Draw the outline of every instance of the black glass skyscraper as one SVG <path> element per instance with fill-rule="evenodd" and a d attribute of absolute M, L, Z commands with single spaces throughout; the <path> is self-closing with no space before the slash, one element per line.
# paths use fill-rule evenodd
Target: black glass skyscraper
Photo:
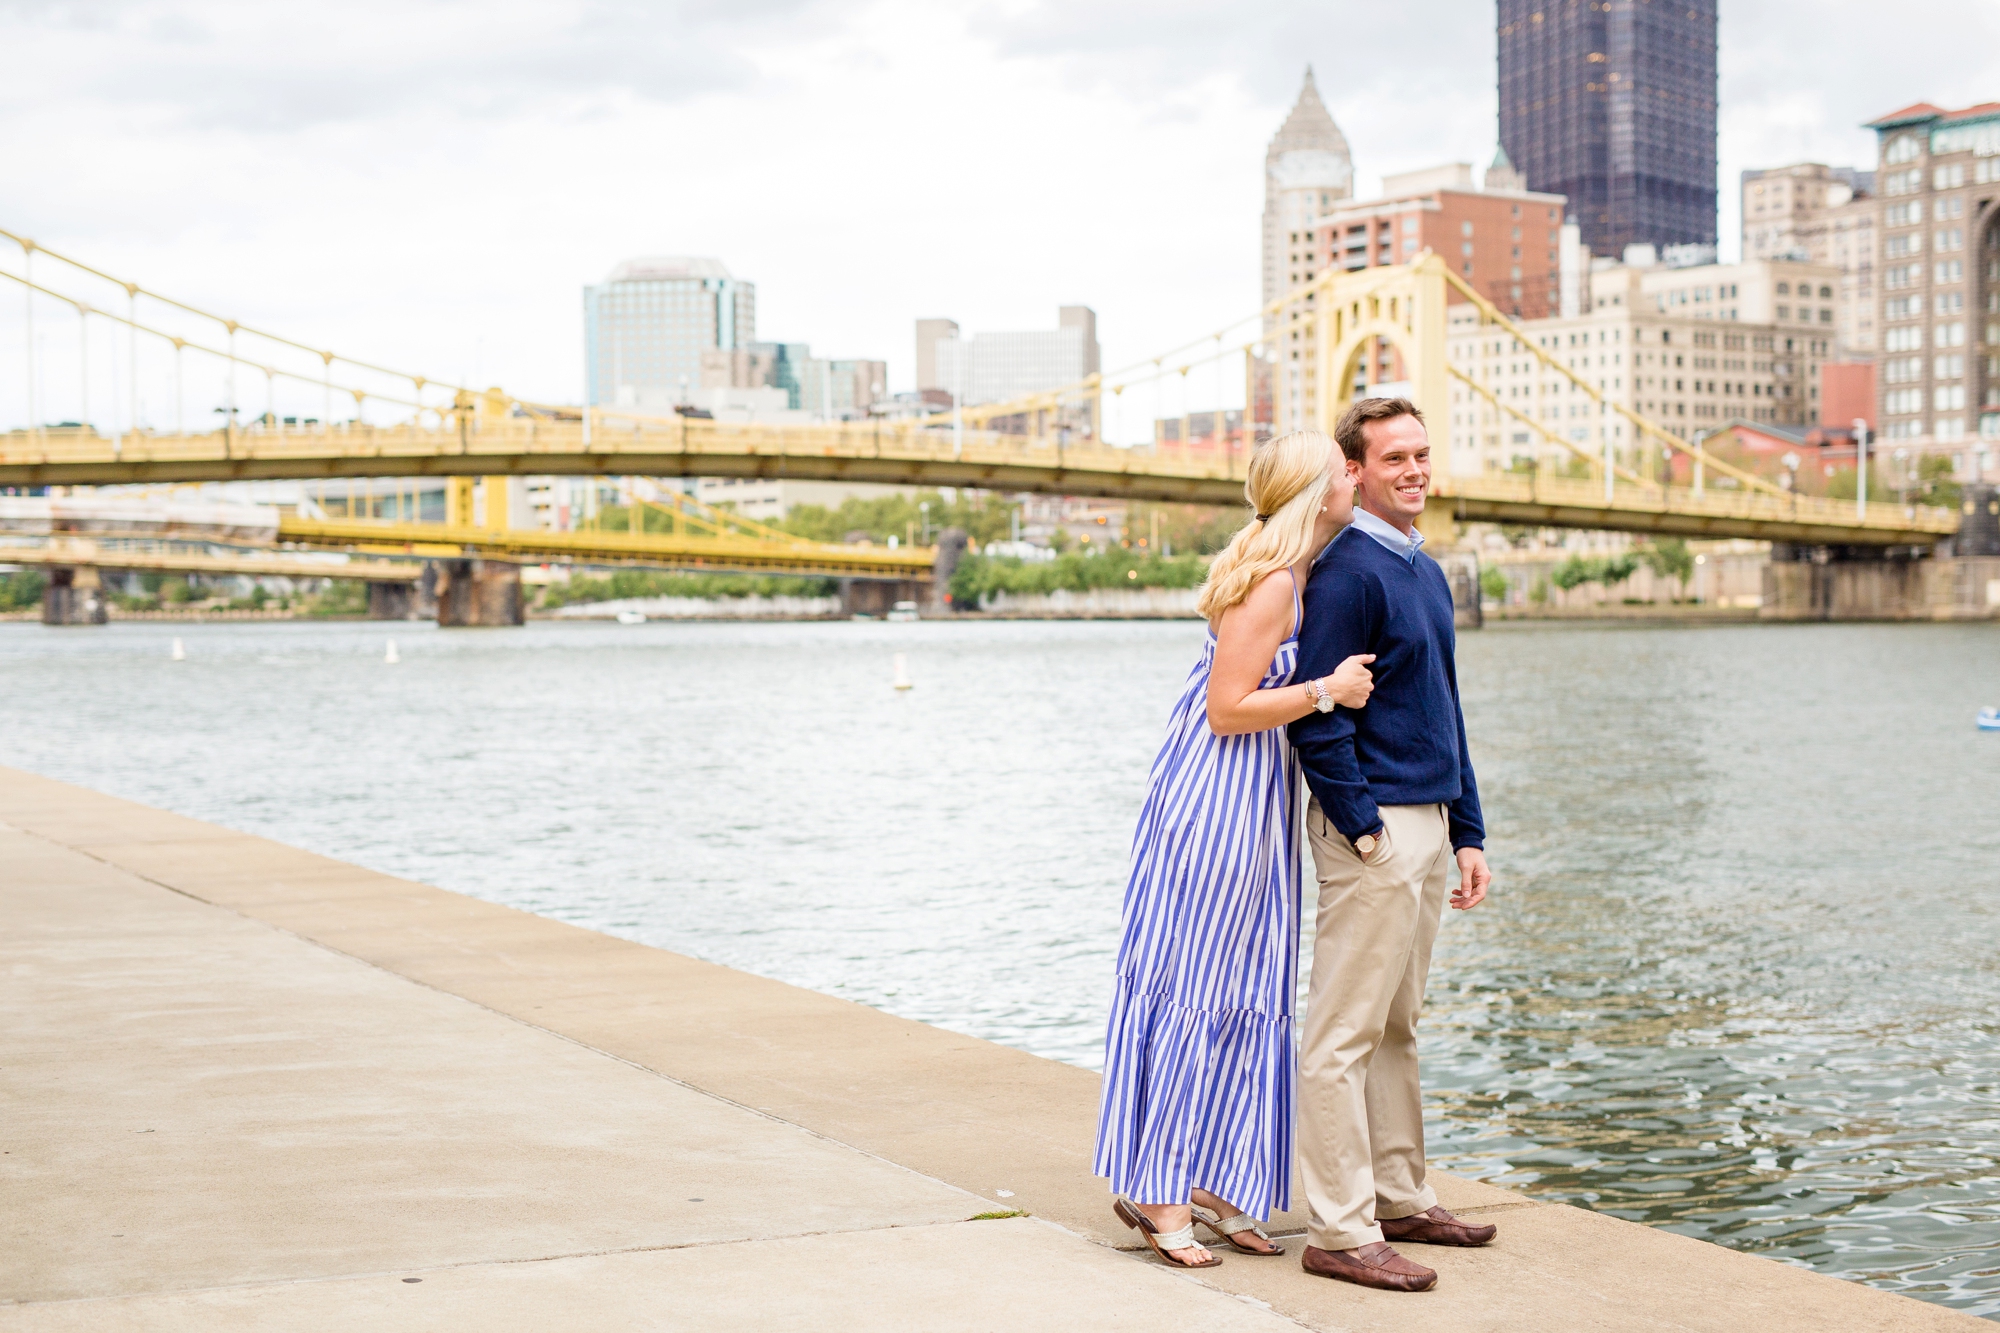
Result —
<path fill-rule="evenodd" d="M 1584 241 L 1598 254 L 1617 255 L 1627 243 L 1713 244 L 1717 237 L 1717 0 L 1498 0 L 1498 87 L 1500 143 L 1532 190 L 1566 194 Z"/>

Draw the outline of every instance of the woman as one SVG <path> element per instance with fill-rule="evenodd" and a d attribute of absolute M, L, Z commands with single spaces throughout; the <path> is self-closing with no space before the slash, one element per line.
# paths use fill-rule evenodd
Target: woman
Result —
<path fill-rule="evenodd" d="M 1203 654 L 1187 679 L 1151 775 L 1135 838 L 1106 1046 L 1105 1079 L 1094 1169 L 1118 1192 L 1113 1211 L 1170 1264 L 1202 1269 L 1222 1262 L 1194 1240 L 1194 1219 L 1245 1254 L 1284 1254 L 1252 1220 L 1289 1207 L 1293 1105 L 1293 1013 L 1299 938 L 1301 781 L 1283 727 L 1316 708 L 1362 707 L 1373 687 L 1365 656 L 1348 658 L 1331 677 L 1294 685 L 1300 589 L 1315 559 L 1352 516 L 1353 487 L 1331 438 L 1318 431 L 1294 431 L 1258 447 L 1247 468 L 1246 493 L 1256 516 L 1213 563 L 1198 605 L 1210 623 Z"/>

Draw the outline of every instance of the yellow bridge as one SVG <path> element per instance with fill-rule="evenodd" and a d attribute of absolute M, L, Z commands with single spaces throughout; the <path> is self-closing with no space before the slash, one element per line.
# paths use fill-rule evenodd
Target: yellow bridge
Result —
<path fill-rule="evenodd" d="M 1105 407 L 1144 384 L 1188 383 L 1191 372 L 1236 357 L 1302 356 L 1305 410 L 1288 423 L 1329 426 L 1364 387 L 1382 349 L 1393 349 L 1409 391 L 1426 413 L 1435 452 L 1434 498 L 1425 522 L 1474 521 L 1852 546 L 1928 546 L 1958 529 L 1950 510 L 1804 497 L 1734 466 L 1633 412 L 1583 380 L 1427 252 L 1405 266 L 1329 273 L 1209 337 L 1128 368 L 1047 393 L 918 421 L 769 426 L 548 405 L 386 370 L 209 315 L 0 231 L 24 248 L 125 288 L 131 313 L 116 316 L 13 272 L 0 275 L 124 327 L 255 371 L 339 393 L 408 410 L 401 426 L 320 422 L 293 429 L 274 417 L 203 433 L 31 429 L 0 436 L 0 486 L 90 486 L 292 478 L 454 477 L 444 525 L 283 517 L 277 537 L 286 545 L 390 555 L 822 574 L 854 579 L 903 580 L 927 578 L 936 557 L 932 550 L 817 544 L 678 498 L 667 498 L 668 530 L 556 532 L 512 526 L 489 498 L 485 522 L 473 523 L 472 478 L 524 476 L 792 478 L 1240 505 L 1246 450 L 1219 430 L 1214 447 L 1120 446 L 1104 442 Z M 1473 305 L 1481 324 L 1510 335 L 1547 373 L 1630 427 L 1632 440 L 1690 459 L 1695 486 L 1672 486 L 1644 477 L 1618 457 L 1574 444 L 1452 365 L 1446 353 L 1446 299 L 1452 288 Z M 1569 477 L 1483 472 L 1454 467 L 1453 403 L 1481 408 L 1537 435 L 1545 450 L 1572 458 Z M 138 296 L 219 322 L 230 334 L 227 349 L 198 344 L 137 319 Z M 239 332 L 318 358 L 315 377 L 236 354 Z M 404 395 L 333 384 L 334 365 L 408 382 Z"/>
<path fill-rule="evenodd" d="M 0 435 L 0 486 L 87 485 L 292 478 L 558 475 L 775 478 L 875 482 L 1225 505 L 1242 504 L 1244 455 L 1234 449 L 1125 448 L 975 430 L 960 434 L 904 423 L 761 426 L 595 413 L 593 440 L 584 442 L 581 422 L 478 415 L 464 434 L 430 428 L 353 426 L 291 434 L 254 429 L 193 435 L 131 434 L 116 452 L 103 436 Z M 1926 545 L 1956 532 L 1958 517 L 1949 510 L 1876 504 L 1860 519 L 1854 505 L 1727 477 L 1727 464 L 1706 458 L 1728 489 L 1667 487 L 1624 473 L 1612 481 L 1490 473 L 1462 476 L 1439 470 L 1433 492 L 1443 512 L 1459 520 L 1714 537 L 1741 537 L 1817 544 Z M 477 548 L 548 561 L 685 556 L 692 567 L 779 571 L 798 558 L 801 572 L 908 578 L 930 556 L 857 546 L 815 549 L 775 532 L 756 545 L 720 533 L 703 541 L 651 534 L 559 533 L 522 529 L 476 530 L 467 525 L 318 522 L 287 517 L 280 525 L 285 540 L 317 545 L 376 542 Z"/>

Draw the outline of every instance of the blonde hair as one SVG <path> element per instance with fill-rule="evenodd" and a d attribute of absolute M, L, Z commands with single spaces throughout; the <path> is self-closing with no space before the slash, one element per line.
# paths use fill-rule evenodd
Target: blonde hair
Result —
<path fill-rule="evenodd" d="M 1212 562 L 1197 604 L 1198 611 L 1211 622 L 1245 599 L 1258 581 L 1268 574 L 1296 563 L 1311 550 L 1316 521 L 1330 481 L 1335 441 L 1321 431 L 1309 429 L 1289 432 L 1255 448 L 1246 471 L 1245 493 L 1255 517 L 1233 537 L 1227 548 Z"/>

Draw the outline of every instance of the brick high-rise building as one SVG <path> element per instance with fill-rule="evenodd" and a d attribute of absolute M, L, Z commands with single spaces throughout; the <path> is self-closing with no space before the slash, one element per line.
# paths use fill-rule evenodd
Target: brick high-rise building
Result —
<path fill-rule="evenodd" d="M 1651 4 L 1622 0 L 1601 4 L 1554 4 L 1544 0 L 1498 0 L 1498 90 L 1500 142 L 1532 190 L 1567 196 L 1585 243 L 1597 254 L 1620 255 L 1627 244 L 1713 245 L 1717 238 L 1717 0 Z"/>
<path fill-rule="evenodd" d="M 1320 218 L 1303 252 L 1301 270 L 1307 279 L 1330 266 L 1352 271 L 1376 265 L 1406 263 L 1426 248 L 1438 254 L 1477 290 L 1514 318 L 1540 319 L 1561 312 L 1562 228 L 1567 201 L 1563 197 L 1520 189 L 1503 156 L 1487 171 L 1483 188 L 1475 184 L 1470 164 L 1455 163 L 1385 177 L 1382 198 L 1338 203 Z M 1448 302 L 1464 299 L 1451 289 Z"/>

